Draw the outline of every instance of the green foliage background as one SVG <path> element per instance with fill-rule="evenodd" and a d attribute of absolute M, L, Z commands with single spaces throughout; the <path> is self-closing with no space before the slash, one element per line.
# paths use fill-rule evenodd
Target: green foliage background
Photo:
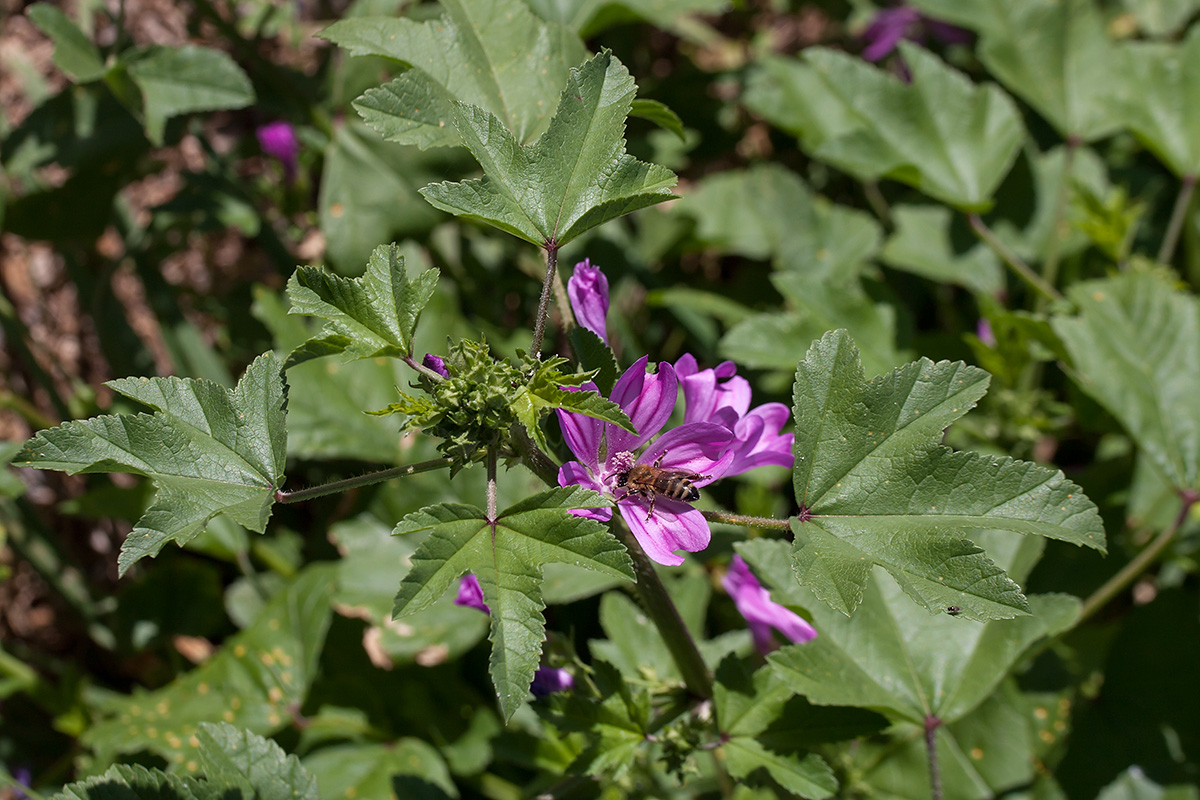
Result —
<path fill-rule="evenodd" d="M 1196 798 L 1200 759 L 1197 500 L 1200 495 L 1200 221 L 1192 195 L 1200 168 L 1200 3 L 1193 0 L 920 0 L 904 5 L 906 41 L 877 65 L 861 57 L 879 8 L 867 1 L 377 0 L 308 4 L 196 2 L 165 10 L 36 4 L 0 23 L 11 103 L 0 123 L 4 458 L 58 472 L 7 468 L 0 481 L 0 796 L 133 797 L 490 797 Z M 759 470 L 705 489 L 704 510 L 790 521 L 790 528 L 714 522 L 712 546 L 659 574 L 708 671 L 707 697 L 630 582 L 634 563 L 603 525 L 566 512 L 608 502 L 582 489 L 545 489 L 546 462 L 571 458 L 549 412 L 566 407 L 625 426 L 629 419 L 603 396 L 573 391 L 593 369 L 601 387 L 645 353 L 654 361 L 733 359 L 756 395 L 792 406 L 798 469 Z M 550 320 L 541 363 L 528 356 L 548 252 L 564 277 L 585 257 L 610 277 L 612 349 Z M 719 579 L 736 551 L 780 602 L 812 619 L 819 638 L 760 657 Z M 465 434 L 448 407 L 476 402 L 461 383 L 440 392 L 409 366 L 440 353 L 506 401 L 488 432 Z M 282 505 L 275 493 L 450 457 L 455 466 Z M 293 126 L 300 146 L 294 169 L 265 154 L 254 132 L 276 120 Z M 509 443 L 509 429 L 525 431 L 488 511 L 483 451 Z M 539 662 L 572 671 L 574 691 L 533 701 L 525 690 Z M 464 570 L 478 572 L 493 615 L 452 604 L 453 586 Z"/>

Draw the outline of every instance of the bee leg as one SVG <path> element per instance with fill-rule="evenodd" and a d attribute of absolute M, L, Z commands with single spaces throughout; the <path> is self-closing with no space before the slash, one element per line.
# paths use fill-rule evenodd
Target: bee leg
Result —
<path fill-rule="evenodd" d="M 661 467 L 663 461 L 668 451 L 664 451 L 655 461 L 653 467 L 657 468 Z"/>
<path fill-rule="evenodd" d="M 655 492 L 649 495 L 649 509 L 646 518 L 647 523 L 653 517 L 654 507 L 656 496 Z"/>

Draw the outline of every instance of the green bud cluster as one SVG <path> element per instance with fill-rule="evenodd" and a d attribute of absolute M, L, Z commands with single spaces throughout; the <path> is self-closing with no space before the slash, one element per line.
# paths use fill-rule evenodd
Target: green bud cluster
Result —
<path fill-rule="evenodd" d="M 512 395 L 526 382 L 519 370 L 507 362 L 493 358 L 485 341 L 477 342 L 464 340 L 452 345 L 444 364 L 449 376 L 439 381 L 426 376 L 420 377 L 420 386 L 427 392 L 427 397 L 414 397 L 400 391 L 401 400 L 374 414 L 404 413 L 408 415 L 405 429 L 420 429 L 440 439 L 439 452 L 453 460 L 452 470 L 456 471 L 479 459 L 486 448 L 500 446 L 517 418 L 511 404 Z"/>

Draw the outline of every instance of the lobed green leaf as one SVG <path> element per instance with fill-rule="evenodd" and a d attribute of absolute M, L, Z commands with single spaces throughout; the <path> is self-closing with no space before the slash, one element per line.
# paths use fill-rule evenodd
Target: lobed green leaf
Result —
<path fill-rule="evenodd" d="M 867 382 L 856 349 L 845 331 L 834 331 L 815 343 L 797 369 L 793 398 L 796 423 L 794 489 L 803 512 L 793 521 L 795 574 L 826 603 L 848 615 L 859 604 L 872 564 L 884 567 L 914 600 L 932 611 L 956 605 L 971 619 L 995 619 L 1029 612 L 1017 586 L 973 544 L 962 537 L 970 530 L 1003 530 L 1049 537 L 1104 551 L 1105 539 L 1097 508 L 1063 473 L 1014 459 L 953 451 L 939 444 L 944 428 L 970 410 L 987 389 L 988 374 L 962 363 L 919 361 Z"/>
<path fill-rule="evenodd" d="M 181 47 L 154 47 L 129 65 L 128 73 L 143 94 L 143 112 L 147 137 L 156 145 L 162 145 L 166 121 L 172 117 L 189 112 L 242 108 L 253 104 L 256 100 L 252 84 L 243 70 L 225 53 L 208 48 L 186 45 Z"/>
<path fill-rule="evenodd" d="M 328 333 L 311 339 L 292 352 L 287 363 L 288 368 L 318 356 L 345 352 L 351 359 L 411 356 L 414 330 L 420 313 L 434 292 L 440 272 L 432 267 L 410 281 L 398 244 L 378 246 L 369 259 L 366 273 L 358 278 L 345 278 L 314 267 L 299 266 L 287 285 L 293 314 L 308 314 L 329 320 Z"/>
<path fill-rule="evenodd" d="M 209 381 L 173 378 L 127 378 L 107 382 L 114 391 L 153 408 L 154 414 L 104 416 L 70 422 L 41 432 L 27 443 L 13 464 L 77 473 L 122 472 L 144 475 L 154 481 L 158 491 L 154 502 L 127 537 L 117 561 L 122 575 L 141 557 L 156 555 L 169 540 L 183 545 L 204 530 L 209 521 L 221 513 L 252 531 L 264 532 L 278 489 L 283 485 L 286 450 L 286 389 L 278 357 L 271 352 L 255 359 L 232 391 Z"/>
<path fill-rule="evenodd" d="M 992 195 L 1012 164 L 1024 135 L 1019 112 L 1010 98 L 994 86 L 977 86 L 927 52 L 903 42 L 899 48 L 912 74 L 911 84 L 847 54 L 817 47 L 807 49 L 803 60 L 769 59 L 752 74 L 745 103 L 775 124 L 798 135 L 802 147 L 812 155 L 866 181 L 889 178 L 905 183 L 930 196 L 966 212 L 987 210 L 992 204 Z"/>
<path fill-rule="evenodd" d="M 576 486 L 545 491 L 503 510 L 492 525 L 482 510 L 466 504 L 440 504 L 406 516 L 395 528 L 396 535 L 428 530 L 428 537 L 412 556 L 412 568 L 402 581 L 395 605 L 395 616 L 403 616 L 424 609 L 442 596 L 465 572 L 476 574 L 491 612 L 491 675 L 505 719 L 510 718 L 524 701 L 539 660 L 544 634 L 541 565 L 559 561 L 627 580 L 633 580 L 632 565 L 624 549 L 599 522 L 569 513 L 571 509 L 605 507 L 610 503 L 596 493 Z"/>
<path fill-rule="evenodd" d="M 1068 295 L 1079 311 L 1078 315 L 1054 317 L 1053 330 L 1061 337 L 1073 361 L 1075 381 L 1121 422 L 1175 489 L 1200 488 L 1200 403 L 1200 317 L 1195 296 L 1175 289 L 1163 274 L 1140 272 L 1074 285 Z"/>
<path fill-rule="evenodd" d="M 435 207 L 457 215 L 482 221 L 540 246 L 557 248 L 590 229 L 619 216 L 672 198 L 676 176 L 667 168 L 638 161 L 624 152 L 624 124 L 637 88 L 626 67 L 606 51 L 572 69 L 553 119 L 545 133 L 532 145 L 522 145 L 496 115 L 484 109 L 456 101 L 455 123 L 463 142 L 483 167 L 485 178 L 456 183 L 444 182 L 425 187 L 420 193 Z"/>
<path fill-rule="evenodd" d="M 376 89 L 369 90 L 353 104 L 363 118 L 388 140 L 425 148 L 464 144 L 455 123 L 455 100 L 470 104 L 494 114 L 520 143 L 535 140 L 549 125 L 551 102 L 567 82 L 568 68 L 588 56 L 582 41 L 564 25 L 538 19 L 521 0 L 448 0 L 442 4 L 445 14 L 437 20 L 422 22 L 407 19 L 359 17 L 340 20 L 319 34 L 356 55 L 373 55 L 391 59 L 408 68 L 401 76 Z"/>

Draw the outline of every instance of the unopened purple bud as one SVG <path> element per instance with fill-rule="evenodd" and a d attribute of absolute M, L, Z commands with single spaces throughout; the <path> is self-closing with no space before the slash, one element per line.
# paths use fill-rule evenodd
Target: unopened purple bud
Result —
<path fill-rule="evenodd" d="M 454 603 L 460 606 L 474 608 L 490 615 L 490 608 L 484 601 L 482 589 L 476 576 L 470 573 L 463 576 L 460 582 L 459 591 Z"/>
<path fill-rule="evenodd" d="M 530 689 L 531 693 L 536 697 L 543 697 L 553 693 L 567 691 L 573 688 L 573 676 L 564 668 L 539 667 L 535 673 Z"/>
<path fill-rule="evenodd" d="M 276 121 L 258 128 L 256 134 L 260 147 L 265 154 L 279 160 L 284 167 L 285 175 L 289 181 L 294 180 L 298 166 L 299 143 L 292 125 L 283 121 Z"/>
<path fill-rule="evenodd" d="M 576 264 L 574 272 L 568 282 L 568 293 L 572 309 L 580 326 L 595 333 L 607 344 L 608 340 L 606 321 L 609 304 L 609 288 L 607 278 L 599 268 L 591 266 L 590 260 L 586 259 Z"/>
<path fill-rule="evenodd" d="M 426 354 L 422 361 L 423 366 L 439 374 L 444 378 L 449 377 L 448 372 L 445 366 L 445 361 L 442 357 L 432 354 Z"/>

